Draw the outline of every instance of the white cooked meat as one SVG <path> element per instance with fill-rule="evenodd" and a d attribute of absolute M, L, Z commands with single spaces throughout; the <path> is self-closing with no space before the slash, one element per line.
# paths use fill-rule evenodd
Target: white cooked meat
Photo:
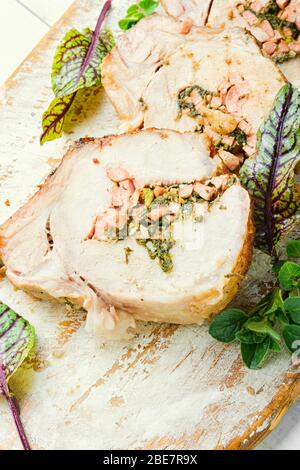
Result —
<path fill-rule="evenodd" d="M 285 76 L 288 80 L 290 82 L 300 90 L 300 57 L 296 58 L 288 61 L 281 64 L 280 63 L 280 67 Z"/>
<path fill-rule="evenodd" d="M 201 135 L 193 133 L 181 134 L 171 131 L 148 130 L 100 139 L 83 139 L 71 147 L 60 166 L 34 197 L 0 228 L 1 244 L 0 254 L 7 270 L 8 279 L 16 286 L 37 296 L 71 301 L 84 307 L 88 312 L 87 327 L 90 332 L 112 338 L 129 336 L 135 328 L 135 320 L 182 323 L 200 323 L 206 318 L 224 308 L 236 293 L 240 279 L 247 269 L 251 258 L 251 247 L 250 198 L 235 178 L 229 183 L 228 176 L 214 177 L 217 171 L 217 162 L 208 155 L 206 140 Z M 173 262 L 173 269 L 164 271 L 157 258 L 152 259 L 142 241 L 137 244 L 138 232 L 113 240 L 106 224 L 103 231 L 103 221 L 108 224 L 106 217 L 114 211 L 120 224 L 123 208 L 145 209 L 145 205 L 135 206 L 143 191 L 152 187 L 163 189 L 167 185 L 173 185 L 170 191 L 176 192 L 180 186 L 181 198 L 188 198 L 190 185 L 197 192 L 198 204 L 190 206 L 198 216 L 174 216 L 172 225 L 174 244 L 170 251 Z M 169 216 L 177 211 L 168 201 L 165 206 Z M 150 205 L 148 217 L 154 220 L 154 214 Z M 121 204 L 116 197 L 121 192 L 123 198 Z M 132 215 L 133 225 L 138 219 L 138 215 Z M 143 230 L 139 224 L 139 234 Z"/>
<path fill-rule="evenodd" d="M 162 5 L 167 14 L 177 19 L 192 19 L 195 25 L 201 26 L 205 25 L 207 20 L 212 0 L 160 0 Z"/>
<path fill-rule="evenodd" d="M 118 38 L 116 47 L 112 51 L 104 60 L 102 67 L 102 80 L 106 91 L 121 118 L 131 125 L 125 125 L 126 130 L 138 128 L 142 124 L 143 116 L 141 109 L 140 97 L 151 79 L 155 73 L 162 65 L 167 55 L 190 36 L 191 28 L 191 24 L 184 21 L 177 21 L 171 18 L 154 14 L 141 20 L 137 25 L 129 30 Z"/>
<path fill-rule="evenodd" d="M 256 132 L 263 119 L 269 112 L 277 92 L 286 81 L 276 66 L 261 54 L 254 40 L 238 27 L 224 31 L 211 28 L 193 28 L 181 38 L 177 36 L 175 41 L 173 36 L 168 43 L 168 47 L 164 49 L 164 41 L 156 41 L 162 30 L 156 29 L 157 24 L 167 25 L 164 19 L 154 16 L 140 22 L 137 26 L 120 37 L 114 50 L 103 63 L 103 82 L 105 89 L 123 121 L 121 130 L 130 130 L 142 126 L 185 130 L 194 130 L 196 126 L 194 119 L 177 120 L 178 108 L 177 98 L 179 92 L 188 86 L 197 85 L 216 93 L 229 79 L 231 72 L 240 72 L 247 83 L 249 90 L 243 100 L 239 118 L 246 118 L 252 129 L 252 134 Z M 139 55 L 133 60 L 129 60 L 136 49 Z M 159 60 L 153 60 L 157 55 L 157 44 L 159 44 Z M 151 21 L 151 33 L 147 30 Z M 143 42 L 139 39 L 143 35 Z M 173 43 L 175 48 L 170 47 Z"/>
<path fill-rule="evenodd" d="M 272 107 L 276 94 L 286 82 L 275 65 L 269 60 L 262 56 L 254 40 L 237 28 L 213 34 L 201 34 L 199 40 L 190 42 L 178 47 L 175 52 L 168 57 L 168 64 L 157 72 L 142 95 L 145 109 L 144 116 L 144 127 L 164 127 L 184 131 L 190 131 L 195 129 L 197 123 L 193 117 L 187 116 L 178 119 L 178 96 L 180 91 L 191 85 L 196 85 L 215 94 L 231 76 L 240 75 L 247 88 L 245 96 L 241 96 L 236 110 L 238 115 L 248 121 L 254 135 Z M 160 103 L 164 103 L 163 110 Z"/>
<path fill-rule="evenodd" d="M 228 27 L 237 26 L 248 29 L 258 42 L 264 54 L 271 57 L 278 62 L 278 65 L 287 79 L 296 86 L 300 88 L 300 0 L 278 0 L 277 4 L 278 8 L 277 16 L 293 25 L 294 30 L 292 38 L 289 28 L 283 28 L 279 25 L 277 30 L 272 28 L 270 22 L 263 18 L 257 18 L 258 14 L 267 10 L 269 6 L 274 9 L 274 1 L 270 0 L 251 1 L 239 0 L 213 0 L 207 24 L 213 27 L 218 27 L 223 26 Z M 196 17 L 193 24 L 198 25 Z M 282 62 L 284 56 L 289 59 Z M 197 0 L 200 6 L 202 0 Z M 299 35 L 295 34 L 297 30 Z"/>

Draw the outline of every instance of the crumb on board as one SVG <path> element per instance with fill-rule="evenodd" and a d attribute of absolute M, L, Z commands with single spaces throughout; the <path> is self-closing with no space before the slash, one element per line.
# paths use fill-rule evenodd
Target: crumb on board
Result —
<path fill-rule="evenodd" d="M 6 267 L 4 266 L 3 265 L 0 269 L 0 281 L 1 281 L 5 278 L 6 274 Z"/>
<path fill-rule="evenodd" d="M 129 258 L 130 254 L 134 251 L 129 247 L 125 247 L 124 249 L 125 255 L 125 263 L 128 264 L 129 262 Z"/>
<path fill-rule="evenodd" d="M 56 168 L 61 162 L 62 161 L 61 158 L 57 158 L 49 157 L 48 160 L 48 165 L 52 167 L 52 168 Z"/>
<path fill-rule="evenodd" d="M 60 350 L 55 350 L 54 352 L 53 350 L 52 356 L 57 359 L 59 359 L 63 357 L 64 355 L 64 351 Z"/>

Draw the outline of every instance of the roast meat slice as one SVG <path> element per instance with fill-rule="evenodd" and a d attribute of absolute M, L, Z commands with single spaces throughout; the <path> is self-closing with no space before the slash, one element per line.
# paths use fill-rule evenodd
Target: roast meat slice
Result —
<path fill-rule="evenodd" d="M 277 92 L 285 84 L 285 79 L 273 62 L 263 56 L 254 39 L 243 30 L 236 28 L 226 30 L 192 27 L 188 34 L 170 34 L 170 27 L 180 29 L 181 22 L 155 15 L 140 21 L 138 25 L 120 37 L 115 48 L 103 63 L 103 82 L 105 89 L 123 121 L 121 130 L 129 130 L 139 127 L 147 127 L 168 128 L 183 131 L 200 129 L 195 120 L 188 117 L 178 118 L 178 94 L 187 87 L 197 85 L 216 94 L 229 81 L 232 74 L 240 73 L 249 89 L 244 99 L 238 116 L 245 119 L 251 127 L 254 135 L 270 110 Z M 169 33 L 162 33 L 168 25 Z"/>
<path fill-rule="evenodd" d="M 257 45 L 250 35 L 237 28 L 233 28 L 222 32 L 210 33 L 200 33 L 198 41 L 191 41 L 180 46 L 168 58 L 168 63 L 158 71 L 153 77 L 142 97 L 144 104 L 144 127 L 164 127 L 184 131 L 194 130 L 197 126 L 197 119 L 189 115 L 178 116 L 178 96 L 181 91 L 192 85 L 196 85 L 212 93 L 218 93 L 232 77 L 240 76 L 246 88 L 245 95 L 241 97 L 236 108 L 228 107 L 235 114 L 244 119 L 251 125 L 253 134 L 255 134 L 266 116 L 271 110 L 276 94 L 285 83 L 283 76 L 273 62 L 262 56 Z"/>
<path fill-rule="evenodd" d="M 191 28 L 190 21 L 177 21 L 169 17 L 155 14 L 144 19 L 118 38 L 116 46 L 110 54 L 106 56 L 102 65 L 102 80 L 106 91 L 124 124 L 123 130 L 131 130 L 140 127 L 143 122 L 143 103 L 140 99 L 148 84 L 155 74 L 164 63 L 168 55 L 179 45 L 192 38 L 196 32 L 196 28 Z"/>
<path fill-rule="evenodd" d="M 275 21 L 274 14 L 270 13 L 269 17 L 273 18 L 273 25 L 278 24 L 278 30 L 272 28 L 272 24 L 268 21 L 264 21 L 263 17 L 256 20 L 255 13 L 266 11 L 270 6 L 270 11 L 274 10 L 275 2 L 270 0 L 261 0 L 258 2 L 253 2 L 237 0 L 213 0 L 207 24 L 212 27 L 216 27 L 225 26 L 226 28 L 236 26 L 246 28 L 256 39 L 264 54 L 271 57 L 278 65 L 287 79 L 300 89 L 300 12 L 300 1 L 296 0 L 277 2 L 281 9 L 277 15 L 284 20 L 290 21 L 290 24 L 294 24 L 293 28 L 297 27 L 299 34 L 295 36 L 295 28 L 293 33 L 293 37 L 290 36 L 289 28 L 280 26 L 280 21 Z M 198 24 L 196 16 L 193 20 L 194 25 Z M 202 0 L 196 0 L 200 7 Z"/>
<path fill-rule="evenodd" d="M 16 286 L 38 297 L 69 301 L 86 308 L 88 331 L 111 338 L 127 337 L 135 330 L 135 320 L 179 323 L 183 324 L 198 323 L 218 312 L 233 298 L 243 275 L 247 270 L 251 257 L 252 238 L 250 200 L 247 192 L 240 185 L 237 178 L 224 175 L 214 177 L 218 171 L 217 162 L 210 158 L 204 136 L 193 133 L 182 134 L 172 131 L 145 130 L 134 133 L 97 139 L 82 139 L 70 148 L 59 167 L 33 198 L 0 228 L 1 244 L 0 254 L 6 267 L 8 279 Z M 126 235 L 117 239 L 102 238 L 103 233 L 110 237 L 111 224 L 105 233 L 100 230 L 113 212 L 121 217 L 121 210 L 134 207 L 134 211 L 144 206 L 135 206 L 143 188 L 155 187 L 156 196 L 168 184 L 172 192 L 180 185 L 180 198 L 190 198 L 190 186 L 197 191 L 197 218 L 173 216 L 173 244 L 170 252 L 173 262 L 172 269 L 163 270 L 158 258 L 154 258 L 137 235 Z M 165 206 L 159 206 L 159 210 L 167 208 L 168 217 L 176 212 L 178 205 L 167 201 Z M 156 209 L 151 210 L 151 223 L 159 223 Z M 122 202 L 116 196 L 121 190 Z M 135 223 L 135 214 L 131 220 Z"/>
<path fill-rule="evenodd" d="M 191 19 L 196 25 L 201 26 L 205 25 L 208 17 L 209 11 L 213 0 L 161 0 L 161 4 L 168 15 L 177 19 Z"/>

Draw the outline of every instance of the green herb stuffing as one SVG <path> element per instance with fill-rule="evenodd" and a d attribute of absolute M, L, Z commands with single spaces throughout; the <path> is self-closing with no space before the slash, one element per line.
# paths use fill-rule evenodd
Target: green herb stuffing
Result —
<path fill-rule="evenodd" d="M 299 35 L 299 31 L 295 23 L 285 20 L 281 19 L 279 15 L 285 9 L 280 8 L 275 0 L 271 0 L 258 12 L 254 11 L 251 7 L 251 3 L 250 1 L 245 5 L 245 9 L 251 11 L 260 21 L 267 20 L 271 25 L 273 29 L 278 31 L 282 33 L 286 29 L 290 29 L 290 35 L 283 38 L 286 43 L 289 43 L 297 39 Z M 282 63 L 289 60 L 293 58 L 297 55 L 294 51 L 291 51 L 286 53 L 272 54 L 272 60 L 277 63 Z"/>
<path fill-rule="evenodd" d="M 272 0 L 266 4 L 259 12 L 255 12 L 251 7 L 251 2 L 247 2 L 246 9 L 252 12 L 260 21 L 267 20 L 275 30 L 281 31 L 285 28 L 289 28 L 291 31 L 291 36 L 289 40 L 297 39 L 299 32 L 295 24 L 286 20 L 281 19 L 278 15 L 282 10 L 277 4 L 276 0 Z M 283 62 L 293 57 L 288 54 L 281 54 L 279 61 L 276 56 L 272 58 L 277 62 Z"/>
<path fill-rule="evenodd" d="M 138 205 L 129 209 L 127 223 L 123 228 L 119 229 L 113 227 L 105 229 L 105 241 L 110 242 L 115 242 L 119 240 L 124 240 L 129 236 L 135 238 L 138 244 L 145 247 L 151 259 L 157 259 L 161 268 L 165 272 L 171 272 L 173 268 L 173 263 L 171 253 L 170 253 L 175 244 L 173 237 L 173 225 L 175 220 L 179 219 L 184 220 L 189 217 L 193 217 L 193 203 L 205 202 L 194 190 L 190 197 L 185 199 L 179 196 L 181 185 L 175 184 L 163 188 L 164 192 L 161 196 L 154 197 L 154 187 L 146 187 L 141 191 L 140 200 Z M 176 213 L 163 215 L 163 207 L 171 203 L 176 203 L 179 207 Z M 124 247 L 126 265 L 129 261 L 129 257 L 132 252 L 130 248 Z M 150 217 L 150 213 L 162 210 L 162 214 L 157 217 Z M 235 177 L 228 177 L 228 188 L 236 181 Z M 194 217 L 194 222 L 201 223 L 204 218 L 201 216 Z M 218 196 L 217 189 L 215 194 L 209 204 L 212 204 Z M 144 235 L 145 231 L 148 236 Z"/>
<path fill-rule="evenodd" d="M 214 142 L 214 146 L 216 149 L 220 149 L 231 152 L 232 153 L 240 152 L 243 147 L 243 146 L 247 144 L 247 136 L 244 131 L 242 131 L 238 126 L 234 131 L 227 135 L 234 138 L 234 141 L 232 145 L 230 145 L 226 143 L 221 139 L 217 140 L 219 141 Z"/>
<path fill-rule="evenodd" d="M 245 132 L 243 131 L 238 127 L 229 135 L 233 137 L 234 137 L 239 146 L 242 147 L 247 144 L 247 137 Z"/>
<path fill-rule="evenodd" d="M 173 269 L 173 263 L 170 251 L 173 247 L 175 245 L 175 241 L 171 240 L 137 240 L 140 245 L 145 246 L 151 259 L 155 260 L 154 259 L 158 258 L 159 264 L 161 268 L 164 272 L 171 272 Z"/>
<path fill-rule="evenodd" d="M 164 272 L 171 272 L 173 269 L 173 262 L 170 252 L 176 243 L 172 238 L 173 221 L 171 221 L 166 217 L 164 217 L 147 226 L 150 236 L 161 238 L 159 239 L 155 239 L 137 240 L 138 243 L 146 248 L 151 259 L 157 259 L 161 268 Z M 152 209 L 172 203 L 177 203 L 181 205 L 178 217 L 185 218 L 192 215 L 192 202 L 202 200 L 195 192 L 188 200 L 180 198 L 179 193 L 179 185 L 173 185 L 168 187 L 167 187 L 164 194 L 155 198 L 154 195 L 153 189 L 149 188 L 144 188 L 141 195 L 141 198 L 149 211 Z M 200 222 L 200 220 L 195 220 L 195 222 Z"/>
<path fill-rule="evenodd" d="M 210 98 L 217 95 L 217 93 L 212 92 L 201 87 L 197 85 L 192 85 L 180 91 L 178 95 L 178 107 L 179 109 L 177 119 L 180 119 L 184 110 L 188 110 L 189 117 L 197 117 L 202 115 L 198 112 L 195 105 L 191 99 L 190 99 L 192 95 L 195 90 L 200 98 L 203 98 L 203 105 L 210 107 Z M 228 151 L 233 153 L 240 152 L 242 147 L 247 144 L 247 137 L 244 131 L 242 131 L 238 126 L 234 131 L 226 135 L 234 138 L 234 141 L 232 145 L 224 142 L 221 138 L 213 143 L 214 149 L 220 149 Z M 199 132 L 201 133 L 205 130 L 203 125 L 197 125 L 195 128 L 195 132 Z"/>
<path fill-rule="evenodd" d="M 283 63 L 291 59 L 296 57 L 296 52 L 292 51 L 290 51 L 285 53 L 279 54 L 278 54 L 272 59 L 277 63 Z"/>
<path fill-rule="evenodd" d="M 199 96 L 205 99 L 205 97 L 214 95 L 215 94 L 197 85 L 193 85 L 188 87 L 187 87 L 179 92 L 178 97 L 178 103 L 179 111 L 178 118 L 180 118 L 184 109 L 188 109 L 190 113 L 191 116 L 194 117 L 199 116 L 199 114 L 194 104 L 190 101 L 188 101 L 195 89 Z"/>
<path fill-rule="evenodd" d="M 147 208 L 150 207 L 154 199 L 154 194 L 152 189 L 148 188 L 144 188 L 142 191 L 142 196 L 141 194 L 142 200 L 145 204 Z"/>
<path fill-rule="evenodd" d="M 271 0 L 259 13 L 255 13 L 252 9 L 251 11 L 256 15 L 258 19 L 263 20 L 268 20 L 273 28 L 280 31 L 284 28 L 289 28 L 291 31 L 291 35 L 293 39 L 297 39 L 299 32 L 295 24 L 285 20 L 280 19 L 278 16 L 281 10 L 276 1 L 277 0 Z"/>
<path fill-rule="evenodd" d="M 227 343 L 238 341 L 240 345 L 242 358 L 246 366 L 251 369 L 256 369 L 261 367 L 271 352 L 276 353 L 282 351 L 282 342 L 291 353 L 299 352 L 300 346 L 300 240 L 294 240 L 287 243 L 287 252 L 288 260 L 278 262 L 273 266 L 277 276 L 277 286 L 271 291 L 249 312 L 234 308 L 225 310 L 212 321 L 209 331 L 211 336 L 220 342 Z M 294 262 L 297 257 L 299 262 Z"/>

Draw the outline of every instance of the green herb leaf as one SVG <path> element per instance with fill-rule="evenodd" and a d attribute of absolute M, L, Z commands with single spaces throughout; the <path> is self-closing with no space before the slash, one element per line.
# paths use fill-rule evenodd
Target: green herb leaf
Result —
<path fill-rule="evenodd" d="M 300 297 L 288 297 L 284 302 L 284 308 L 287 313 L 288 313 L 294 323 L 300 325 Z"/>
<path fill-rule="evenodd" d="M 248 315 L 242 311 L 237 309 L 232 309 L 226 310 L 213 320 L 209 332 L 215 339 L 225 342 L 231 342 L 234 338 L 241 342 L 241 351 L 242 357 L 246 366 L 252 369 L 257 369 L 262 365 L 267 356 L 268 351 L 276 353 L 282 351 L 282 338 L 290 352 L 300 351 L 300 264 L 286 260 L 281 266 L 277 274 L 280 287 L 276 287 L 266 294 L 256 306 L 250 311 Z M 291 244 L 290 248 L 293 254 L 297 254 L 298 244 Z"/>
<path fill-rule="evenodd" d="M 240 172 L 241 180 L 254 199 L 254 203 L 256 227 L 256 245 L 262 250 L 274 255 L 277 244 L 281 239 L 294 225 L 299 209 L 299 200 L 294 188 L 294 169 L 300 158 L 300 94 L 297 88 L 290 84 L 286 84 L 279 92 L 275 100 L 274 106 L 266 122 L 262 125 L 258 134 L 257 154 L 256 158 L 249 158 L 244 164 Z"/>
<path fill-rule="evenodd" d="M 70 95 L 80 89 L 95 86 L 101 86 L 101 65 L 104 58 L 111 50 L 115 44 L 113 36 L 110 31 L 99 31 L 102 25 L 106 15 L 111 5 L 111 0 L 106 2 L 99 18 L 94 32 L 87 28 L 81 33 L 75 29 L 68 31 L 60 45 L 57 48 L 52 67 L 52 85 L 54 93 L 56 97 L 62 97 Z"/>
<path fill-rule="evenodd" d="M 248 368 L 253 369 L 257 369 L 261 367 L 266 358 L 269 351 L 271 341 L 269 335 L 263 342 L 256 344 L 249 344 L 241 343 L 241 354 L 244 362 Z"/>
<path fill-rule="evenodd" d="M 159 3 L 158 1 L 150 0 L 142 0 L 139 2 L 139 6 L 144 12 L 145 16 L 148 16 L 154 13 L 155 9 L 158 7 Z"/>
<path fill-rule="evenodd" d="M 130 29 L 133 26 L 141 19 L 144 17 L 141 14 L 140 17 L 134 17 L 130 16 L 129 18 L 122 19 L 119 21 L 119 25 L 120 29 L 125 30 L 125 31 Z"/>
<path fill-rule="evenodd" d="M 43 132 L 40 138 L 41 145 L 48 141 L 51 141 L 60 138 L 62 135 L 66 116 L 70 109 L 76 97 L 77 93 L 74 93 L 70 95 L 60 98 L 55 98 L 51 103 L 47 111 L 43 114 L 42 123 Z"/>
<path fill-rule="evenodd" d="M 278 275 L 281 288 L 286 291 L 290 291 L 291 290 L 298 285 L 298 283 L 300 280 L 300 265 L 297 264 L 293 262 L 288 261 L 284 263 L 284 264 L 281 268 Z"/>
<path fill-rule="evenodd" d="M 270 338 L 270 351 L 277 353 L 281 352 L 282 348 L 280 342 L 277 341 L 272 338 Z"/>
<path fill-rule="evenodd" d="M 29 354 L 34 345 L 35 335 L 33 327 L 24 319 L 6 305 L 0 303 L 0 393 L 3 393 L 8 402 L 19 434 L 20 439 L 25 450 L 29 450 L 30 447 L 26 437 L 24 429 L 21 422 L 18 407 L 16 401 L 10 394 L 8 383 L 10 379 Z"/>
<path fill-rule="evenodd" d="M 281 325 L 282 326 L 284 326 L 290 324 L 290 323 L 289 319 L 284 311 L 279 311 L 277 314 L 277 318 Z"/>
<path fill-rule="evenodd" d="M 240 341 L 241 343 L 250 344 L 257 344 L 263 342 L 267 335 L 253 332 L 243 327 L 236 335 L 236 339 Z"/>
<path fill-rule="evenodd" d="M 282 334 L 286 345 L 290 352 L 294 352 L 300 348 L 300 326 L 296 325 L 286 325 L 283 330 Z"/>
<path fill-rule="evenodd" d="M 288 257 L 293 258 L 300 258 L 300 240 L 291 240 L 287 242 L 287 246 L 286 248 Z"/>
<path fill-rule="evenodd" d="M 82 91 L 87 88 L 101 85 L 101 64 L 106 54 L 111 50 L 114 45 L 114 40 L 112 34 L 108 31 L 100 31 L 101 26 L 110 7 L 112 0 L 107 0 L 100 14 L 94 33 L 90 29 L 86 29 L 81 33 L 73 29 L 66 34 L 64 39 L 57 49 L 54 59 L 52 69 L 52 86 L 56 97 L 51 103 L 47 111 L 43 114 L 42 123 L 43 132 L 40 138 L 41 145 L 44 143 L 61 137 L 64 129 L 65 119 L 68 114 L 77 95 L 78 90 Z"/>
<path fill-rule="evenodd" d="M 283 308 L 283 302 L 281 289 L 277 288 L 273 289 L 275 290 L 269 292 L 257 305 L 252 311 L 252 315 L 253 314 L 257 312 L 259 316 L 265 316 L 267 315 L 271 317 L 272 315 L 273 314 L 277 312 Z"/>
<path fill-rule="evenodd" d="M 134 14 L 139 11 L 139 7 L 138 4 L 134 4 L 132 5 L 128 8 L 127 13 L 129 15 Z"/>
<path fill-rule="evenodd" d="M 101 65 L 104 58 L 111 50 L 115 43 L 111 32 L 105 31 L 99 33 L 97 39 L 93 42 L 93 37 L 94 33 L 88 29 L 81 33 L 74 29 L 68 32 L 63 41 L 58 48 L 55 55 L 52 70 L 52 84 L 54 93 L 56 97 L 63 97 L 75 92 L 80 89 L 101 85 Z"/>
<path fill-rule="evenodd" d="M 214 318 L 210 326 L 209 331 L 210 335 L 217 340 L 221 342 L 228 343 L 234 341 L 237 333 L 241 328 L 243 324 L 247 319 L 247 315 L 241 310 L 234 308 L 225 310 L 220 314 Z"/>
<path fill-rule="evenodd" d="M 273 291 L 271 305 L 270 303 L 269 308 L 265 309 L 263 313 L 269 317 L 270 318 L 271 318 L 276 314 L 283 309 L 283 305 L 282 292 L 280 288 L 275 288 Z"/>
<path fill-rule="evenodd" d="M 277 260 L 279 261 L 275 261 L 272 267 L 272 271 L 277 275 L 278 275 L 281 268 L 285 262 L 285 260 Z"/>
<path fill-rule="evenodd" d="M 123 30 L 127 30 L 139 22 L 141 19 L 154 13 L 155 9 L 158 7 L 159 3 L 158 1 L 150 0 L 143 0 L 135 4 L 131 5 L 127 10 L 126 18 L 119 20 L 119 27 Z"/>
<path fill-rule="evenodd" d="M 277 332 L 270 324 L 266 318 L 264 318 L 264 319 L 260 321 L 248 320 L 246 324 L 245 323 L 245 328 L 247 328 L 251 331 L 258 333 L 267 335 L 274 339 L 276 341 L 280 341 L 280 336 Z"/>
<path fill-rule="evenodd" d="M 6 381 L 9 381 L 12 376 L 28 355 L 34 344 L 35 336 L 33 327 L 24 319 L 6 305 L 0 303 L 0 360 L 2 368 L 5 372 Z"/>
<path fill-rule="evenodd" d="M 261 314 L 268 310 L 273 303 L 274 292 L 272 290 L 265 295 L 251 311 L 251 316 L 253 316 L 259 313 Z"/>

